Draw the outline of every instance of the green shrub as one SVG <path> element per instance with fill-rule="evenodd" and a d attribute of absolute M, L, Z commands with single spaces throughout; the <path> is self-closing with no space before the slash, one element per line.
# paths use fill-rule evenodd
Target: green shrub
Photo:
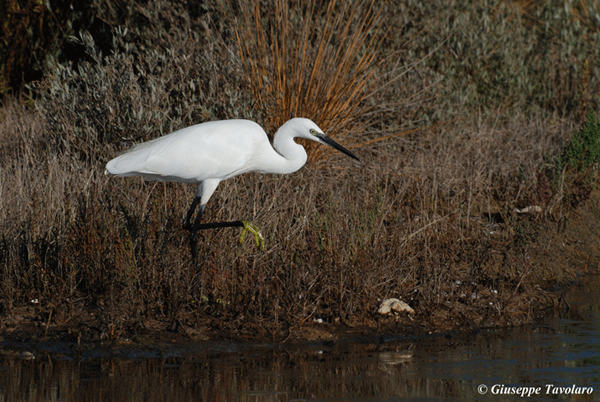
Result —
<path fill-rule="evenodd" d="M 493 112 L 512 114 L 517 111 L 528 114 L 540 109 L 564 116 L 578 113 L 583 105 L 597 109 L 599 98 L 594 95 L 600 92 L 600 30 L 593 19 L 584 23 L 572 14 L 564 1 L 527 2 L 486 0 L 477 2 L 434 0 L 426 3 L 416 0 L 410 0 L 400 5 L 386 5 L 387 24 L 392 26 L 389 39 L 390 51 L 396 51 L 401 60 L 407 64 L 425 58 L 418 68 L 420 73 L 429 70 L 437 74 L 442 84 L 437 92 L 439 106 L 431 117 L 436 120 L 444 120 L 451 116 Z M 533 5 L 527 11 L 518 6 L 525 4 Z M 396 44 L 404 42 L 405 46 L 398 49 Z M 591 15 L 595 14 L 590 4 Z"/>
<path fill-rule="evenodd" d="M 24 84 L 41 79 L 45 75 L 47 58 L 54 58 L 62 61 L 79 59 L 81 52 L 71 46 L 69 38 L 82 30 L 94 30 L 96 35 L 107 28 L 107 18 L 102 11 L 103 8 L 110 9 L 108 2 L 113 0 L 97 0 L 82 2 L 75 2 L 71 0 L 7 0 L 0 3 L 0 96 L 21 90 Z"/>
<path fill-rule="evenodd" d="M 579 170 L 584 169 L 596 163 L 600 162 L 600 123 L 593 110 L 590 110 L 583 128 L 575 133 L 569 147 L 566 151 L 567 160 L 570 165 Z"/>
<path fill-rule="evenodd" d="M 600 162 L 600 123 L 594 111 L 590 109 L 585 122 L 582 128 L 574 133 L 572 138 L 557 162 L 558 172 L 561 172 L 565 166 L 576 172 L 580 172 L 593 165 Z"/>

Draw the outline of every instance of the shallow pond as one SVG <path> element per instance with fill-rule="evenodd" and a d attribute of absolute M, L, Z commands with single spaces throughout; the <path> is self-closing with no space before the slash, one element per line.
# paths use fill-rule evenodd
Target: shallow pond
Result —
<path fill-rule="evenodd" d="M 24 349 L 19 357 L 0 357 L 0 401 L 301 401 L 305 400 L 338 401 L 453 400 L 600 400 L 600 289 L 598 277 L 588 277 L 565 294 L 565 307 L 553 317 L 545 319 L 536 325 L 500 330 L 483 330 L 476 333 L 434 335 L 418 338 L 392 338 L 309 344 L 291 347 L 221 343 L 164 347 L 157 351 L 124 351 L 118 356 L 90 350 L 75 358 L 69 352 L 71 345 L 35 345 L 32 356 Z"/>

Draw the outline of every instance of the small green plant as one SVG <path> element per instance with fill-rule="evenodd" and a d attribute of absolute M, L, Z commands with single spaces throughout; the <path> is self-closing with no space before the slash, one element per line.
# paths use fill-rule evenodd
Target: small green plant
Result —
<path fill-rule="evenodd" d="M 596 163 L 600 162 L 600 123 L 594 111 L 590 109 L 585 122 L 581 130 L 575 132 L 570 142 L 562 154 L 558 159 L 557 164 L 557 171 L 560 172 L 567 166 L 575 172 L 580 172 Z"/>

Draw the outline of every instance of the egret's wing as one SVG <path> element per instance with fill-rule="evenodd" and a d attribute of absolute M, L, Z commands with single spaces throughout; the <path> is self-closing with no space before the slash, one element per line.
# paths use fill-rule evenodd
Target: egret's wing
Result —
<path fill-rule="evenodd" d="M 268 140 L 263 130 L 255 123 L 243 120 L 227 120 L 229 121 L 210 122 L 188 127 L 163 137 L 138 145 L 125 154 L 107 163 L 107 171 L 111 174 L 121 176 L 141 175 L 148 179 L 155 180 L 176 181 L 197 183 L 210 178 L 226 179 L 251 169 L 252 161 L 258 144 Z"/>

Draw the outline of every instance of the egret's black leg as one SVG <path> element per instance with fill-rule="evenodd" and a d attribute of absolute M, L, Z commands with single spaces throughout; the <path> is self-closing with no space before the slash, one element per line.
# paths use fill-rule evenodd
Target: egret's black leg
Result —
<path fill-rule="evenodd" d="M 200 197 L 196 196 L 193 200 L 183 222 L 183 228 L 190 231 L 190 246 L 193 260 L 197 260 L 197 234 L 198 230 L 231 227 L 243 227 L 244 225 L 242 221 L 241 221 L 210 223 L 200 224 L 201 219 L 205 209 L 205 205 L 201 206 L 199 209 L 193 225 L 191 224 L 192 217 L 201 199 Z"/>
<path fill-rule="evenodd" d="M 193 225 L 190 229 L 190 244 L 193 261 L 197 261 L 197 232 L 199 229 L 202 216 L 206 207 L 206 204 L 200 206 L 195 220 Z M 195 198 L 192 204 L 197 203 Z M 189 221 L 188 217 L 186 217 L 186 221 L 190 222 Z M 191 214 L 188 211 L 189 218 Z M 193 212 L 192 208 L 189 209 L 194 213 Z"/>
<path fill-rule="evenodd" d="M 205 208 L 204 204 L 200 208 L 190 233 L 190 245 L 193 259 L 197 260 L 197 234 L 198 230 L 233 227 L 244 227 L 240 241 L 242 243 L 245 233 L 248 231 L 252 233 L 255 237 L 256 245 L 262 250 L 264 250 L 264 238 L 257 227 L 249 222 L 245 221 L 217 222 L 200 224 L 201 217 Z"/>
<path fill-rule="evenodd" d="M 233 221 L 229 222 L 221 222 L 207 223 L 201 224 L 198 226 L 198 230 L 213 229 L 217 228 L 238 227 L 244 227 L 244 225 L 243 221 Z"/>
<path fill-rule="evenodd" d="M 264 249 L 264 239 L 256 226 L 248 222 L 244 221 L 220 222 L 200 224 L 201 220 L 207 204 L 200 205 L 195 219 L 193 225 L 191 223 L 191 219 L 198 204 L 201 200 L 201 197 L 196 196 L 193 201 L 187 213 L 183 223 L 183 228 L 190 231 L 190 247 L 193 261 L 197 261 L 197 232 L 200 230 L 217 228 L 236 227 L 244 227 L 240 241 L 242 241 L 246 232 L 249 231 L 254 234 L 256 240 L 257 246 L 260 244 L 261 250 Z"/>
<path fill-rule="evenodd" d="M 191 219 L 195 210 L 197 206 L 200 201 L 200 197 L 196 196 L 193 201 L 188 211 L 183 223 L 183 228 L 186 230 L 192 230 Z"/>

